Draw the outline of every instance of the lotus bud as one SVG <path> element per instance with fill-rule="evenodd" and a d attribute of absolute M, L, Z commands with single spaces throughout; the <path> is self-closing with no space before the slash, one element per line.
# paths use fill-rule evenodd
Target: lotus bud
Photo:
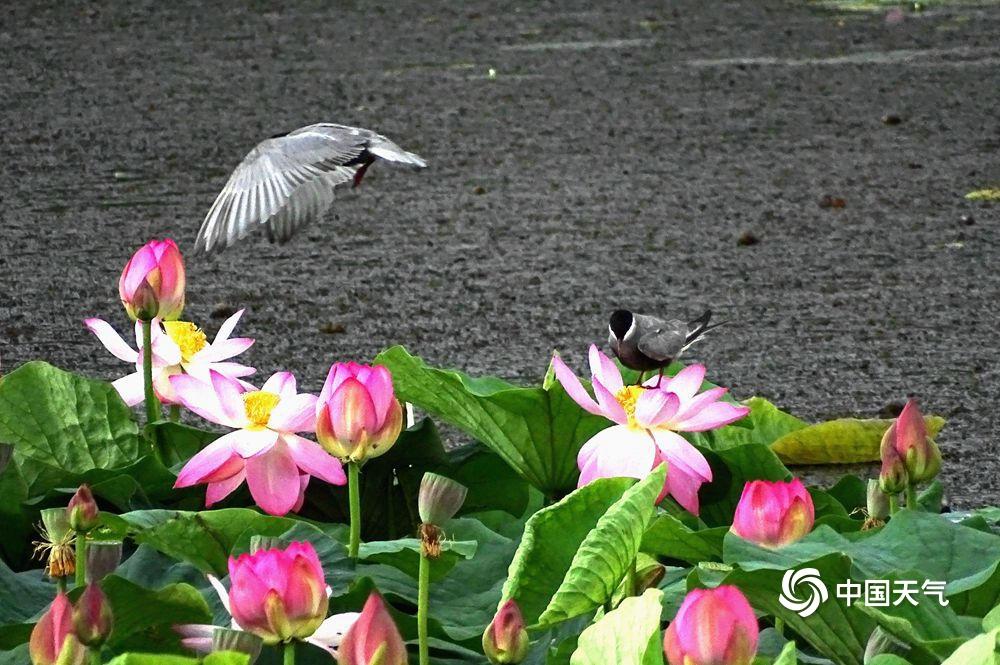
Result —
<path fill-rule="evenodd" d="M 35 542 L 35 554 L 47 558 L 46 571 L 51 578 L 66 577 L 75 574 L 75 554 L 73 546 L 74 534 L 69 524 L 68 513 L 65 508 L 49 508 L 40 511 L 41 523 L 38 527 L 42 540 Z"/>
<path fill-rule="evenodd" d="M 344 635 L 338 648 L 337 665 L 407 665 L 408 659 L 405 644 L 381 596 L 374 591 L 369 597 L 362 611 L 357 619 Z"/>
<path fill-rule="evenodd" d="M 423 523 L 441 526 L 455 515 L 464 503 L 468 490 L 465 486 L 449 478 L 429 472 L 424 474 L 420 486 L 418 497 L 418 512 Z"/>
<path fill-rule="evenodd" d="M 527 655 L 529 647 L 529 638 L 519 606 L 513 599 L 509 599 L 502 605 L 489 625 L 483 635 L 482 645 L 485 654 L 492 664 L 514 664 L 521 663 Z"/>
<path fill-rule="evenodd" d="M 811 496 L 798 478 L 790 482 L 757 480 L 746 483 L 735 513 L 731 531 L 740 537 L 768 548 L 777 548 L 796 542 L 811 531 L 815 518 L 814 506 Z"/>
<path fill-rule="evenodd" d="M 934 441 L 928 436 L 925 421 L 914 400 L 909 400 L 895 422 L 895 448 L 904 461 L 910 483 L 919 483 L 931 480 L 938 474 L 941 464 L 941 453 Z"/>
<path fill-rule="evenodd" d="M 179 250 L 173 239 L 152 240 L 138 250 L 125 266 L 119 281 L 119 295 L 128 315 L 132 320 L 149 321 L 157 317 L 166 320 L 176 320 L 183 310 L 185 301 L 185 267 Z"/>
<path fill-rule="evenodd" d="M 326 617 L 329 603 L 324 573 L 315 550 L 309 542 L 293 542 L 287 548 L 262 550 L 229 558 L 230 590 L 229 598 L 231 614 L 242 629 L 258 635 L 267 646 L 294 639 L 305 639 L 313 634 Z"/>
<path fill-rule="evenodd" d="M 123 545 L 121 541 L 90 541 L 86 549 L 87 564 L 86 569 L 87 581 L 92 584 L 98 583 L 116 570 L 121 561 Z"/>
<path fill-rule="evenodd" d="M 905 490 L 909 482 L 908 475 L 904 461 L 896 449 L 895 444 L 895 422 L 886 432 L 882 439 L 880 451 L 882 464 L 879 479 L 879 488 L 888 495 L 895 495 Z"/>
<path fill-rule="evenodd" d="M 88 485 L 84 484 L 80 486 L 70 501 L 66 509 L 70 527 L 79 534 L 86 534 L 93 530 L 98 525 L 100 516 L 97 504 Z"/>
<path fill-rule="evenodd" d="M 262 650 L 263 641 L 259 636 L 240 630 L 219 627 L 215 629 L 212 638 L 212 651 L 231 651 L 249 655 L 249 665 L 254 665 Z"/>
<path fill-rule="evenodd" d="M 99 647 L 105 643 L 113 628 L 113 619 L 110 605 L 99 585 L 90 583 L 78 600 L 73 613 L 73 622 L 75 633 L 80 642 L 89 647 Z"/>
<path fill-rule="evenodd" d="M 748 601 L 738 588 L 724 585 L 713 589 L 696 589 L 687 594 L 675 617 L 666 630 L 664 640 L 664 649 L 669 665 L 750 665 L 756 655 L 759 633 L 756 617 Z"/>
<path fill-rule="evenodd" d="M 83 663 L 86 656 L 85 650 L 73 634 L 73 607 L 65 593 L 59 592 L 48 610 L 33 628 L 29 642 L 29 653 L 32 665 L 79 665 Z"/>
<path fill-rule="evenodd" d="M 402 407 L 395 397 L 391 374 L 386 367 L 360 365 L 356 363 L 337 363 L 332 366 L 317 402 L 316 436 L 320 444 L 327 452 L 345 462 L 362 463 L 368 459 L 385 454 L 393 445 L 401 432 L 403 420 Z"/>

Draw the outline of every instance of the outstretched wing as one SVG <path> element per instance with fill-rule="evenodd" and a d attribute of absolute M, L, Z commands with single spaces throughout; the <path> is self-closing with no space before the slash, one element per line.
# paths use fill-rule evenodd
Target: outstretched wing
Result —
<path fill-rule="evenodd" d="M 334 200 L 334 187 L 352 181 L 359 170 L 379 158 L 420 168 L 427 164 L 417 156 L 404 151 L 387 139 L 368 130 L 328 124 L 320 124 L 301 128 L 287 135 L 266 140 L 258 144 L 236 168 L 208 212 L 197 237 L 196 250 L 208 252 L 223 250 L 245 237 L 261 224 L 266 225 L 267 235 L 272 241 L 285 242 L 301 228 L 324 214 Z"/>
<path fill-rule="evenodd" d="M 657 361 L 663 362 L 675 359 L 685 345 L 688 327 L 686 322 L 678 320 L 664 320 L 645 315 L 635 315 L 637 319 L 637 327 L 642 333 L 637 343 L 640 352 Z"/>

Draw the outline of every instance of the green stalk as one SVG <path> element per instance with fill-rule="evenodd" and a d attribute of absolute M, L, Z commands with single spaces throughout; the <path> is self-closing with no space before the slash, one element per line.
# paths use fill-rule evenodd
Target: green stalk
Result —
<path fill-rule="evenodd" d="M 779 635 L 783 637 L 784 636 L 785 620 L 779 617 L 775 617 L 774 622 L 774 629 Z"/>
<path fill-rule="evenodd" d="M 55 577 L 56 581 L 57 587 L 59 591 L 65 593 L 67 590 L 67 579 L 64 575 L 56 578 Z"/>
<path fill-rule="evenodd" d="M 889 510 L 890 516 L 896 514 L 899 508 L 897 495 L 893 494 L 888 495 L 889 503 Z"/>
<path fill-rule="evenodd" d="M 283 665 L 295 665 L 295 641 L 285 643 L 284 647 L 283 658 Z"/>
<path fill-rule="evenodd" d="M 348 480 L 350 515 L 350 531 L 349 552 L 350 558 L 357 560 L 359 551 L 361 525 L 359 467 L 357 462 L 348 462 Z"/>
<path fill-rule="evenodd" d="M 86 534 L 78 533 L 75 539 L 75 579 L 76 587 L 82 587 L 86 585 Z"/>
<path fill-rule="evenodd" d="M 906 502 L 906 508 L 913 510 L 918 510 L 918 505 L 916 488 L 913 483 L 908 483 L 905 490 Z"/>
<path fill-rule="evenodd" d="M 175 404 L 169 406 L 169 417 L 171 422 L 178 422 L 180 419 L 180 406 Z"/>
<path fill-rule="evenodd" d="M 141 323 L 143 334 L 143 366 L 144 396 L 147 419 L 147 424 L 159 420 L 161 416 L 161 411 L 160 404 L 153 389 L 152 372 L 151 321 L 144 321 Z"/>
<path fill-rule="evenodd" d="M 419 665 L 429 665 L 428 629 L 429 597 L 430 577 L 430 560 L 422 550 L 421 552 L 418 577 L 418 593 L 417 614 L 419 649 Z"/>
<path fill-rule="evenodd" d="M 102 660 L 99 647 L 96 647 L 88 650 L 90 654 L 89 657 L 91 665 L 102 665 Z"/>

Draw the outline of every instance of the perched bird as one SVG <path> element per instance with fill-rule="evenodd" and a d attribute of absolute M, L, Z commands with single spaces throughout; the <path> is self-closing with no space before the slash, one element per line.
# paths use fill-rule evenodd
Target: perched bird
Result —
<path fill-rule="evenodd" d="M 642 372 L 653 370 L 661 371 L 679 357 L 684 350 L 701 339 L 706 332 L 724 323 L 709 324 L 712 313 L 710 309 L 695 320 L 688 322 L 676 319 L 666 320 L 625 310 L 617 310 L 610 316 L 609 329 L 609 345 L 622 364 L 629 368 Z"/>
<path fill-rule="evenodd" d="M 209 253 L 226 249 L 262 224 L 270 241 L 282 243 L 290 239 L 299 229 L 323 215 L 333 202 L 335 187 L 350 182 L 357 188 L 368 169 L 377 159 L 418 169 L 426 167 L 426 162 L 416 154 L 405 151 L 385 137 L 367 129 L 320 122 L 262 141 L 238 165 L 205 217 L 196 241 L 196 250 Z"/>

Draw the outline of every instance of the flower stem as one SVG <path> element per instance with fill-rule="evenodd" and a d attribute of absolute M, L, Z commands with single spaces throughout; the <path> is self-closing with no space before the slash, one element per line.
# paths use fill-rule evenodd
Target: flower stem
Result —
<path fill-rule="evenodd" d="M 55 577 L 56 581 L 57 587 L 60 592 L 66 592 L 67 583 L 67 579 L 64 575 L 56 578 Z"/>
<path fill-rule="evenodd" d="M 918 505 L 917 494 L 915 485 L 912 483 L 908 483 L 905 490 L 906 502 L 906 508 L 913 510 L 918 510 Z"/>
<path fill-rule="evenodd" d="M 429 594 L 430 580 L 430 559 L 421 551 L 418 578 L 418 593 L 417 616 L 419 648 L 419 665 L 429 665 L 428 631 Z"/>
<path fill-rule="evenodd" d="M 91 665 L 102 665 L 102 660 L 99 647 L 95 647 L 89 650 L 90 655 L 89 657 Z"/>
<path fill-rule="evenodd" d="M 174 404 L 169 407 L 169 415 L 170 421 L 174 422 L 178 422 L 180 419 L 180 406 L 175 404 Z"/>
<path fill-rule="evenodd" d="M 152 344 L 151 340 L 152 332 L 152 321 L 142 321 L 141 323 L 143 334 L 143 372 L 144 396 L 147 420 L 147 424 L 159 420 L 161 416 L 160 404 L 153 389 L 152 374 Z"/>
<path fill-rule="evenodd" d="M 75 579 L 76 587 L 82 587 L 86 585 L 86 550 L 87 546 L 86 539 L 86 534 L 78 533 L 75 539 Z"/>
<path fill-rule="evenodd" d="M 295 641 L 288 642 L 284 644 L 283 658 L 283 665 L 295 665 Z"/>
<path fill-rule="evenodd" d="M 348 463 L 348 481 L 350 516 L 350 531 L 349 554 L 352 559 L 357 559 L 359 551 L 361 526 L 359 464 L 352 461 Z"/>
<path fill-rule="evenodd" d="M 898 496 L 892 493 L 889 497 L 889 512 L 891 516 L 898 512 L 899 507 L 898 504 Z"/>

